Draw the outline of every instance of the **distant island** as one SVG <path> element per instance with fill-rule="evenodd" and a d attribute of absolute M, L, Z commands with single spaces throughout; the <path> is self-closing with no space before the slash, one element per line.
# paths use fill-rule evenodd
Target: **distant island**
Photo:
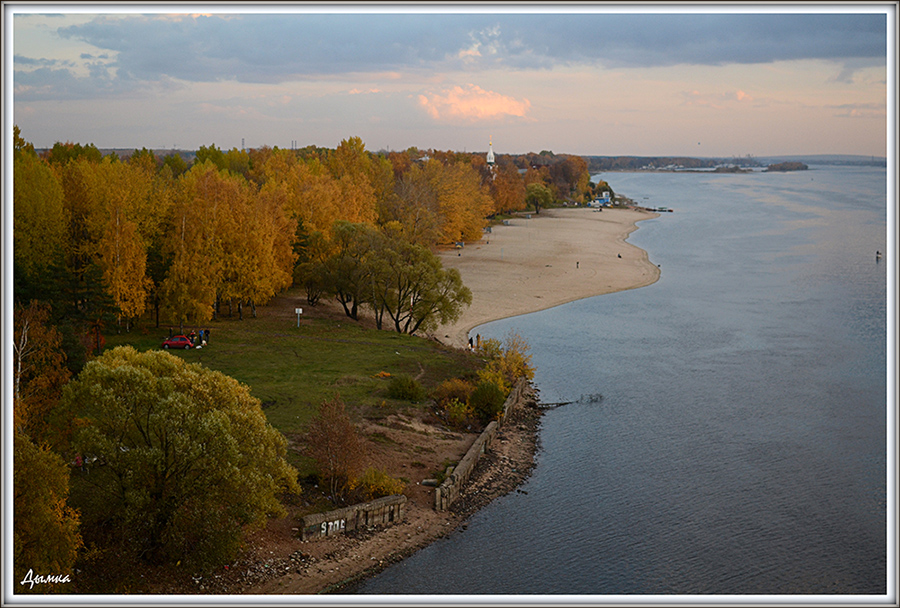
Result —
<path fill-rule="evenodd" d="M 768 165 L 765 171 L 768 172 L 779 171 L 783 172 L 790 171 L 808 170 L 809 167 L 804 163 L 796 161 L 792 161 L 788 162 L 784 162 Z"/>
<path fill-rule="evenodd" d="M 713 171 L 728 173 L 737 172 L 734 167 L 744 169 L 765 168 L 773 165 L 798 163 L 796 164 L 863 166 L 886 167 L 886 159 L 882 157 L 851 155 L 820 155 L 755 157 L 751 155 L 725 158 L 700 158 L 671 156 L 663 157 L 619 156 L 583 156 L 588 163 L 588 169 L 592 174 L 619 171 Z M 774 171 L 799 169 L 766 169 Z"/>

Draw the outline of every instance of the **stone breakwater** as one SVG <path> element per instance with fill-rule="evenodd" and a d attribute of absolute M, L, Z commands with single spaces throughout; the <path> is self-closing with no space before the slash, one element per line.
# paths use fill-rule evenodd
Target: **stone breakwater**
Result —
<path fill-rule="evenodd" d="M 501 426 L 506 420 L 510 413 L 519 403 L 528 385 L 527 380 L 521 379 L 505 401 L 499 421 L 492 421 L 479 436 L 449 475 L 435 490 L 435 510 L 444 511 L 448 510 L 457 498 L 468 481 L 479 460 L 489 449 Z"/>
<path fill-rule="evenodd" d="M 388 524 L 401 521 L 404 516 L 404 508 L 408 498 L 403 495 L 393 495 L 327 512 L 308 515 L 302 518 L 302 526 L 300 531 L 301 539 L 307 540 L 340 534 L 360 528 L 365 528 L 376 525 Z"/>

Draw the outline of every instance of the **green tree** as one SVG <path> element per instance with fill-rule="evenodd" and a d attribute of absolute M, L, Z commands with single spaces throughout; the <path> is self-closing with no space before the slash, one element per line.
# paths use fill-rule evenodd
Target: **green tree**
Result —
<path fill-rule="evenodd" d="M 539 214 L 541 209 L 548 206 L 553 203 L 554 198 L 550 189 L 541 183 L 536 182 L 529 184 L 526 188 L 526 203 L 534 208 L 536 214 Z"/>
<path fill-rule="evenodd" d="M 163 162 L 163 167 L 169 167 L 173 177 L 178 177 L 188 170 L 188 164 L 180 154 L 174 152 L 164 157 Z"/>
<path fill-rule="evenodd" d="M 82 159 L 92 162 L 99 162 L 103 156 L 99 149 L 93 144 L 89 144 L 85 146 L 76 143 L 66 142 L 67 143 L 56 142 L 48 154 L 48 161 L 52 164 L 64 165 L 73 160 Z"/>
<path fill-rule="evenodd" d="M 487 424 L 501 413 L 507 396 L 507 392 L 503 387 L 499 386 L 494 382 L 486 380 L 481 380 L 469 397 L 469 403 L 474 413 L 483 424 Z"/>
<path fill-rule="evenodd" d="M 395 238 L 388 241 L 379 257 L 380 268 L 375 283 L 377 292 L 373 295 L 374 306 L 383 308 L 393 322 L 397 332 L 413 334 L 420 330 L 429 331 L 459 318 L 465 307 L 471 304 L 472 296 L 471 291 L 463 285 L 458 269 L 444 269 L 436 256 L 424 247 L 410 243 L 400 238 Z"/>
<path fill-rule="evenodd" d="M 259 401 L 251 395 L 248 388 L 227 376 L 161 351 L 138 352 L 131 347 L 117 347 L 88 363 L 76 379 L 67 386 L 59 406 L 61 416 L 82 421 L 72 440 L 72 449 L 88 463 L 88 473 L 72 478 L 72 504 L 82 511 L 82 531 L 87 544 L 113 552 L 115 559 L 140 559 L 154 563 L 174 563 L 181 561 L 192 567 L 210 566 L 234 558 L 245 525 L 263 526 L 268 515 L 283 515 L 284 510 L 277 497 L 282 492 L 299 492 L 295 470 L 285 461 L 286 439 L 267 422 Z"/>
<path fill-rule="evenodd" d="M 197 152 L 194 164 L 202 164 L 208 161 L 212 163 L 220 170 L 226 170 L 228 167 L 228 162 L 225 153 L 213 143 L 209 147 L 205 146 L 201 146 Z"/>
<path fill-rule="evenodd" d="M 357 321 L 360 304 L 366 303 L 371 292 L 371 276 L 372 270 L 370 262 L 374 256 L 379 255 L 382 247 L 377 229 L 367 224 L 336 221 L 332 228 L 332 239 L 333 253 L 324 262 L 326 291 L 334 295 L 341 304 L 347 316 Z"/>

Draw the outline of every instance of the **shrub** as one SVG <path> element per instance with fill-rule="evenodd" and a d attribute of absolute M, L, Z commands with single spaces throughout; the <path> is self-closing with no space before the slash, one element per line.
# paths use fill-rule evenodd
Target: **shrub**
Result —
<path fill-rule="evenodd" d="M 455 400 L 466 404 L 475 387 L 469 382 L 460 378 L 452 378 L 441 383 L 433 392 L 432 397 L 438 405 L 445 408 L 451 402 Z"/>
<path fill-rule="evenodd" d="M 469 403 L 474 413 L 482 423 L 487 423 L 496 418 L 501 413 L 507 394 L 501 387 L 492 382 L 481 381 L 477 386 L 470 397 Z"/>
<path fill-rule="evenodd" d="M 391 378 L 388 388 L 388 396 L 394 399 L 405 400 L 413 402 L 417 402 L 423 400 L 426 396 L 425 391 L 421 385 L 414 379 L 407 375 L 398 375 Z"/>
<path fill-rule="evenodd" d="M 471 406 L 467 402 L 453 399 L 445 404 L 444 408 L 447 418 L 448 423 L 452 426 L 458 428 L 462 428 L 469 424 L 473 411 Z"/>
<path fill-rule="evenodd" d="M 506 377 L 500 369 L 495 365 L 489 365 L 484 368 L 480 369 L 477 373 L 479 384 L 484 383 L 488 383 L 496 385 L 502 392 L 507 393 L 511 390 L 511 386 L 507 382 Z"/>
<path fill-rule="evenodd" d="M 354 481 L 353 487 L 358 490 L 362 500 L 371 500 L 382 497 L 400 494 L 405 490 L 406 485 L 402 480 L 392 477 L 384 471 L 369 467 L 364 472 L 361 477 Z"/>
<path fill-rule="evenodd" d="M 503 344 L 495 339 L 489 339 L 483 340 L 478 353 L 489 360 L 485 368 L 479 371 L 479 379 L 483 381 L 491 381 L 508 390 L 521 378 L 532 379 L 534 375 L 534 371 L 530 364 L 531 356 L 528 352 L 530 347 L 521 336 L 514 332 L 509 332 Z"/>

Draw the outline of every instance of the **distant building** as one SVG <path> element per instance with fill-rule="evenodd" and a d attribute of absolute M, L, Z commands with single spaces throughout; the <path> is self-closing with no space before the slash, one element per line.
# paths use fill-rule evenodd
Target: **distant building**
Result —
<path fill-rule="evenodd" d="M 490 171 L 492 180 L 496 178 L 495 158 L 492 147 L 492 138 L 489 138 L 489 149 L 486 158 L 486 162 Z"/>

